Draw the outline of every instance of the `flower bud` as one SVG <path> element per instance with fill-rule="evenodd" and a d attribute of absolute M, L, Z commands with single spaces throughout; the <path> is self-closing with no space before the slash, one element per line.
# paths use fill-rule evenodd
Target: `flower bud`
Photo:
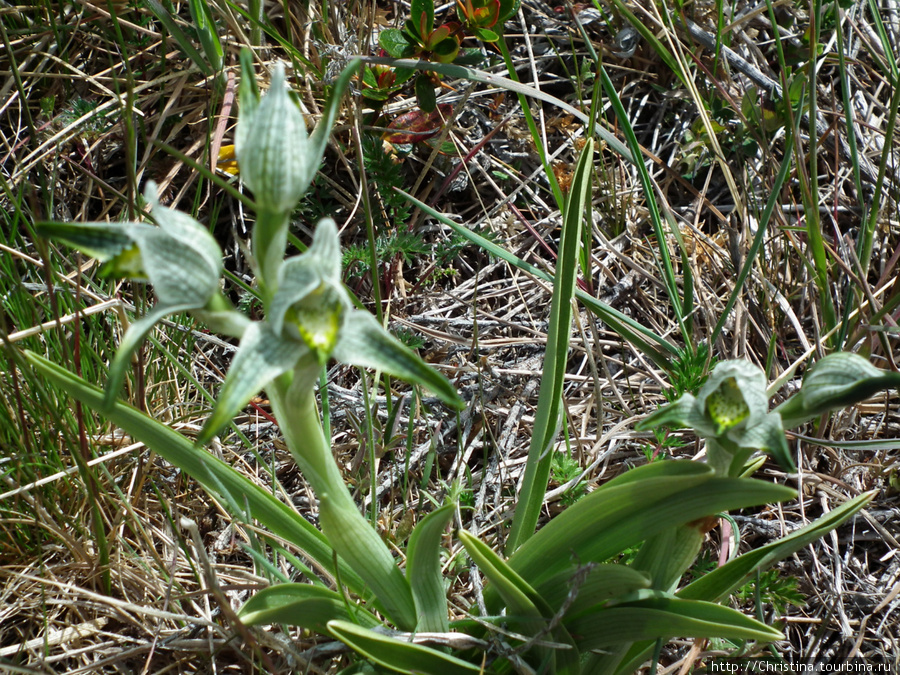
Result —
<path fill-rule="evenodd" d="M 281 214 L 293 210 L 309 185 L 314 171 L 304 118 L 297 106 L 291 99 L 285 80 L 284 65 L 279 63 L 274 70 L 269 91 L 253 110 L 240 116 L 235 141 L 235 149 L 242 179 L 252 191 L 260 210 Z"/>

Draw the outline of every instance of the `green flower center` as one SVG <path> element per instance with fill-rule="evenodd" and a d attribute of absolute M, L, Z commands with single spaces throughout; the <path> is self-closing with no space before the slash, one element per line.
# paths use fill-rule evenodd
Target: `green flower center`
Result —
<path fill-rule="evenodd" d="M 147 275 L 144 268 L 140 249 L 136 243 L 132 243 L 131 245 L 125 248 L 112 258 L 103 264 L 100 273 L 102 277 L 107 278 L 111 277 L 116 279 L 125 278 L 143 281 L 147 281 Z"/>
<path fill-rule="evenodd" d="M 717 435 L 737 425 L 749 416 L 750 410 L 734 377 L 730 377 L 724 380 L 717 389 L 706 398 L 706 412 L 717 426 Z"/>
<path fill-rule="evenodd" d="M 296 326 L 301 338 L 316 355 L 319 362 L 324 364 L 330 356 L 337 343 L 343 315 L 344 308 L 340 298 L 334 289 L 321 284 L 319 287 L 294 305 L 289 312 L 289 320 Z"/>

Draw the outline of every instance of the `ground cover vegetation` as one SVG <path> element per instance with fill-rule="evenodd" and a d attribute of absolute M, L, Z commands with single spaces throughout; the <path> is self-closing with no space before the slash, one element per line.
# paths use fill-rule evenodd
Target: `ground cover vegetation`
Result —
<path fill-rule="evenodd" d="M 583 3 L 499 0 L 293 3 L 112 2 L 0 4 L 0 141 L 0 336 L 3 346 L 0 476 L 0 668 L 5 672 L 688 673 L 765 664 L 898 668 L 898 381 L 895 359 L 898 243 L 898 9 L 894 3 Z"/>

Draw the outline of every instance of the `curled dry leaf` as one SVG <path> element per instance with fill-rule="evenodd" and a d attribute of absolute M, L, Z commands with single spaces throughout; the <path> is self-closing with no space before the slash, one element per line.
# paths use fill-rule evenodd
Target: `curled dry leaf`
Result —
<path fill-rule="evenodd" d="M 419 109 L 401 115 L 391 122 L 388 127 L 389 131 L 384 135 L 384 139 L 392 144 L 406 144 L 424 141 L 440 133 L 445 120 L 452 114 L 452 106 L 448 104 L 441 104 L 431 113 L 426 113 Z"/>

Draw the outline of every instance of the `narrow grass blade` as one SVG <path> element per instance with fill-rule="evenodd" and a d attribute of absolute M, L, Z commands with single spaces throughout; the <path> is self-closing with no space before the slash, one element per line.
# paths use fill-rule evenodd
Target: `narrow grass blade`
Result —
<path fill-rule="evenodd" d="M 744 288 L 744 284 L 750 273 L 765 240 L 772 214 L 775 208 L 781 201 L 782 188 L 786 180 L 792 164 L 791 160 L 793 148 L 790 137 L 785 142 L 784 156 L 777 175 L 770 190 L 770 194 L 762 213 L 758 220 L 758 228 L 743 265 L 734 283 L 734 287 L 724 308 L 709 338 L 709 345 L 715 344 L 728 320 L 732 309 Z M 787 134 L 791 133 L 788 127 Z"/>
<path fill-rule="evenodd" d="M 679 295 L 675 274 L 668 248 L 659 205 L 656 199 L 655 191 L 645 164 L 641 161 L 636 163 L 651 221 L 658 246 L 658 251 L 661 261 L 661 269 L 662 279 L 686 343 L 692 344 L 690 335 L 685 324 L 685 302 Z M 607 72 L 601 65 L 598 70 L 603 87 L 624 132 L 633 156 L 640 157 L 640 146 L 624 107 Z M 689 265 L 682 270 L 686 277 L 691 274 Z M 678 226 L 673 224 L 673 234 Z M 676 237 L 681 235 L 677 232 Z"/>
<path fill-rule="evenodd" d="M 900 439 L 891 439 L 883 438 L 866 441 L 845 441 L 817 438 L 795 433 L 791 436 L 805 443 L 823 447 L 835 448 L 858 452 L 872 452 L 882 450 L 900 450 Z"/>
<path fill-rule="evenodd" d="M 187 310 L 191 306 L 169 306 L 158 304 L 149 309 L 147 313 L 129 327 L 123 337 L 110 364 L 105 394 L 104 410 L 112 406 L 121 389 L 131 363 L 132 355 L 157 323 L 168 315 Z"/>
<path fill-rule="evenodd" d="M 564 207 L 564 196 L 556 176 L 547 157 L 547 150 L 536 124 L 530 107 L 523 92 L 517 91 L 517 96 L 519 100 L 521 110 L 536 150 L 539 156 L 557 205 L 561 211 Z M 514 63 L 504 37 L 500 37 L 496 44 L 499 48 L 507 68 L 511 81 L 519 83 Z"/>
<path fill-rule="evenodd" d="M 679 349 L 665 339 L 610 306 L 576 288 L 575 296 L 578 300 L 620 336 L 638 349 L 658 366 L 670 372 L 672 368 L 673 359 L 679 355 Z M 508 251 L 451 219 L 402 190 L 396 191 L 422 210 L 490 254 L 544 281 L 552 282 L 553 278 L 542 270 L 524 261 Z"/>
<path fill-rule="evenodd" d="M 204 75 L 209 76 L 215 73 L 206 60 L 194 46 L 190 38 L 181 29 L 172 16 L 159 0 L 147 0 L 147 4 L 150 10 L 159 21 L 164 25 L 166 29 L 175 40 L 184 53 L 200 70 Z"/>
<path fill-rule="evenodd" d="M 585 211 L 590 202 L 593 165 L 593 140 L 589 139 L 582 152 L 577 163 L 563 218 L 560 247 L 553 287 L 547 344 L 541 380 L 539 398 L 526 467 L 513 520 L 512 529 L 506 544 L 508 552 L 513 552 L 533 534 L 542 508 L 552 460 L 552 448 L 559 431 L 562 403 L 562 390 L 568 353 L 572 319 L 572 303 L 578 266 L 578 253 Z"/>
<path fill-rule="evenodd" d="M 189 0 L 189 7 L 199 38 L 209 64 L 214 72 L 221 72 L 223 65 L 223 49 L 218 35 L 216 31 L 216 25 L 209 6 L 205 0 Z"/>
<path fill-rule="evenodd" d="M 330 95 L 324 106 L 322 117 L 314 130 L 309 137 L 309 156 L 315 158 L 313 173 L 317 170 L 336 119 L 340 111 L 340 104 L 352 78 L 360 69 L 360 60 L 354 59 L 343 69 L 333 84 Z"/>
<path fill-rule="evenodd" d="M 684 73 L 677 60 L 663 43 L 657 38 L 656 34 L 644 25 L 622 0 L 613 0 L 617 10 L 634 28 L 651 47 L 656 54 L 661 58 L 666 65 L 682 82 L 686 84 Z M 600 4 L 598 0 L 594 0 L 594 4 L 599 8 Z"/>
<path fill-rule="evenodd" d="M 890 75 L 895 82 L 900 80 L 900 70 L 897 59 L 895 55 L 896 47 L 892 39 L 889 35 L 882 19 L 882 11 L 875 0 L 867 0 L 870 11 L 869 16 L 873 23 L 881 44 L 884 55 L 887 60 L 887 64 L 884 64 L 878 56 L 877 52 L 871 51 L 872 55 L 876 62 L 883 66 L 888 65 L 883 70 L 885 75 Z M 886 72 L 889 68 L 890 73 Z"/>

